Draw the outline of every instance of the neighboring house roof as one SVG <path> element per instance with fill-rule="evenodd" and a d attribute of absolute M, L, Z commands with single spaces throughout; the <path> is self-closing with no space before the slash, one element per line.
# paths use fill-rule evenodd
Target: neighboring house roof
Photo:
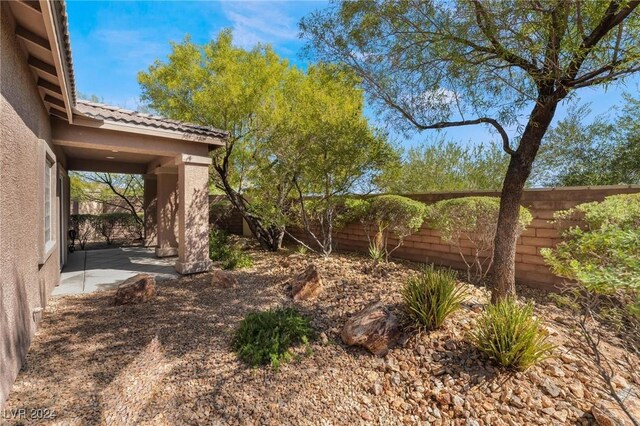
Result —
<path fill-rule="evenodd" d="M 84 100 L 77 100 L 75 110 L 79 114 L 90 118 L 113 122 L 124 123 L 141 126 L 199 135 L 208 137 L 225 138 L 228 136 L 228 132 L 211 127 L 169 119 L 160 116 L 148 114 Z"/>

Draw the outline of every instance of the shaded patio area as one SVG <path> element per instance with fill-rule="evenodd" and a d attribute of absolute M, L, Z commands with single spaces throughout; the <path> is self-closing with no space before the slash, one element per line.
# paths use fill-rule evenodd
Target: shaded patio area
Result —
<path fill-rule="evenodd" d="M 120 248 L 97 250 L 79 251 L 69 254 L 68 262 L 62 270 L 60 284 L 53 290 L 53 297 L 73 294 L 90 293 L 95 291 L 111 289 L 116 287 L 124 280 L 139 273 L 146 273 L 154 275 L 157 280 L 174 278 L 179 276 L 174 267 L 175 258 L 157 258 L 154 248 L 140 247 L 124 247 Z"/>

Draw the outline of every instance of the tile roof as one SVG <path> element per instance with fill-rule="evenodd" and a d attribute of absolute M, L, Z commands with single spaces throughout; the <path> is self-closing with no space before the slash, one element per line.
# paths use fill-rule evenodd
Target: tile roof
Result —
<path fill-rule="evenodd" d="M 208 137 L 227 138 L 228 132 L 210 127 L 168 119 L 163 117 L 124 109 L 107 105 L 77 99 L 71 50 L 71 45 L 68 24 L 68 19 L 65 1 L 53 1 L 54 7 L 54 12 L 58 20 L 63 38 L 63 58 L 66 63 L 66 69 L 68 74 L 69 84 L 72 100 L 75 104 L 74 109 L 79 113 L 87 117 L 131 124 L 147 127 L 169 130 L 191 134 Z"/>
<path fill-rule="evenodd" d="M 168 119 L 163 117 L 120 108 L 84 100 L 77 100 L 75 110 L 80 114 L 91 118 L 137 125 L 145 127 L 150 127 L 210 137 L 223 138 L 228 137 L 228 132 L 210 127 Z"/>
<path fill-rule="evenodd" d="M 64 40 L 63 39 L 64 47 L 63 45 L 64 52 L 62 52 L 64 61 L 66 62 L 66 68 L 68 75 L 72 102 L 75 102 L 76 98 L 76 92 L 75 81 L 71 48 L 70 35 L 68 25 L 68 17 L 66 9 L 66 2 L 63 0 L 53 2 L 55 15 L 58 17 L 58 21 L 61 27 L 60 30 L 63 36 Z"/>

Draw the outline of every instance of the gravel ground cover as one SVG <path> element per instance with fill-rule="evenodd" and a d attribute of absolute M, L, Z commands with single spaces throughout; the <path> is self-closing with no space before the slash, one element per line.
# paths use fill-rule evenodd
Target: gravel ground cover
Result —
<path fill-rule="evenodd" d="M 388 305 L 400 305 L 399 288 L 419 264 L 390 264 L 372 272 L 368 258 L 340 253 L 328 259 L 298 254 L 252 252 L 254 267 L 234 272 L 239 284 L 231 288 L 212 285 L 210 273 L 158 282 L 158 295 L 145 305 L 112 306 L 115 290 L 52 300 L 7 402 L 6 410 L 47 408 L 56 416 L 40 423 L 64 425 L 125 424 L 164 425 L 264 424 L 269 425 L 448 424 L 465 425 L 592 424 L 591 407 L 608 393 L 582 343 L 571 313 L 555 306 L 540 292 L 521 289 L 521 296 L 536 300 L 536 312 L 543 320 L 557 346 L 553 357 L 521 374 L 499 370 L 466 342 L 465 338 L 489 297 L 486 289 L 470 286 L 470 298 L 438 331 L 408 336 L 384 358 L 377 358 L 360 349 L 342 345 L 340 331 L 347 318 L 378 298 Z M 316 301 L 295 304 L 303 314 L 308 315 L 321 337 L 307 351 L 276 372 L 269 368 L 247 369 L 229 348 L 235 327 L 248 312 L 293 304 L 287 289 L 288 280 L 312 262 L 318 266 L 324 281 L 324 290 Z M 601 345 L 614 362 L 614 386 L 618 389 L 640 384 L 640 372 L 630 367 L 616 335 L 610 334 Z M 35 420 L 5 420 L 8 424 L 39 423 Z M 638 358 L 630 358 L 631 364 L 640 365 Z"/>

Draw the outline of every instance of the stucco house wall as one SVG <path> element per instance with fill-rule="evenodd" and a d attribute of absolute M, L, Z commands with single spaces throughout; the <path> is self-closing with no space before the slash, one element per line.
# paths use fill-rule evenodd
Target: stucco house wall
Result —
<path fill-rule="evenodd" d="M 0 145 L 0 275 L 2 282 L 0 286 L 0 407 L 7 398 L 10 388 L 19 370 L 37 326 L 38 310 L 44 308 L 47 298 L 59 279 L 60 264 L 59 219 L 60 193 L 53 186 L 52 205 L 52 234 L 56 243 L 44 260 L 42 253 L 43 226 L 33 226 L 44 223 L 44 191 L 43 184 L 45 143 L 56 156 L 56 162 L 52 170 L 57 178 L 61 173 L 65 185 L 64 154 L 51 144 L 51 132 L 49 116 L 42 102 L 33 76 L 28 67 L 24 52 L 20 49 L 14 31 L 15 24 L 6 2 L 1 2 L 0 44 L 1 48 Z"/>

